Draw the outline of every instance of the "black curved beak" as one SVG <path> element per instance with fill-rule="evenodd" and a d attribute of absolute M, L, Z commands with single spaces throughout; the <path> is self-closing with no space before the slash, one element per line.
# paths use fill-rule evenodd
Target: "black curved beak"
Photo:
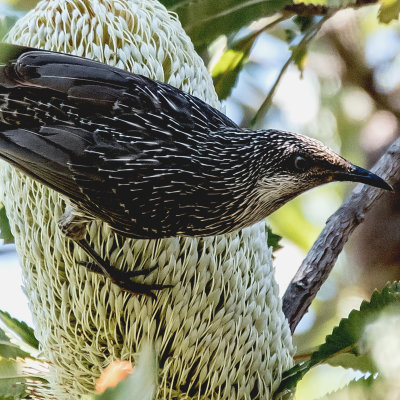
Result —
<path fill-rule="evenodd" d="M 393 191 L 393 189 L 388 183 L 378 176 L 370 171 L 357 166 L 351 164 L 351 170 L 347 171 L 339 172 L 335 174 L 335 179 L 339 181 L 351 181 L 368 184 L 368 185 L 372 186 L 391 191 Z"/>

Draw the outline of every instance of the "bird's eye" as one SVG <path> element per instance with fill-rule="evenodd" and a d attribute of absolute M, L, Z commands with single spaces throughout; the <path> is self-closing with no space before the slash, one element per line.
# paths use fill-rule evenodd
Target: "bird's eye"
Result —
<path fill-rule="evenodd" d="M 307 159 L 304 157 L 300 156 L 296 156 L 294 160 L 294 167 L 299 171 L 305 171 L 307 168 L 309 164 Z"/>

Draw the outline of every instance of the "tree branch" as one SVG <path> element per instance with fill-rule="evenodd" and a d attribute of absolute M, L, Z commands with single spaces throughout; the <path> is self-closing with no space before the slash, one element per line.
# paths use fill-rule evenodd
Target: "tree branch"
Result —
<path fill-rule="evenodd" d="M 283 298 L 283 310 L 293 333 L 298 323 L 307 311 L 312 301 L 327 278 L 350 235 L 354 230 L 364 219 L 366 214 L 373 204 L 384 192 L 379 189 L 359 184 L 343 204 L 328 220 L 325 227 L 302 263 L 298 271 L 292 280 Z M 400 190 L 400 137 L 389 148 L 374 167 L 372 171 L 392 184 L 396 191 Z"/>
<path fill-rule="evenodd" d="M 293 4 L 289 4 L 285 6 L 284 11 L 301 16 L 322 16 L 329 15 L 343 8 L 344 7 L 330 7 L 323 5 L 318 4 L 302 3 L 295 3 Z M 350 7 L 357 8 L 364 6 L 378 3 L 378 0 L 358 0 L 348 6 Z"/>

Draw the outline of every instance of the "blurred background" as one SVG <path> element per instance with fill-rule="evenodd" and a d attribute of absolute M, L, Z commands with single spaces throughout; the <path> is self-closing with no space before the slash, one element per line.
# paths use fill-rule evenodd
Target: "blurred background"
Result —
<path fill-rule="evenodd" d="M 340 11 L 324 23 L 313 39 L 307 42 L 307 51 L 295 54 L 293 50 L 307 34 L 309 26 L 320 23 L 322 17 L 288 18 L 276 23 L 276 17 L 262 18 L 232 34 L 220 36 L 208 46 L 201 49 L 201 54 L 214 75 L 215 83 L 223 102 L 227 115 L 241 126 L 261 128 L 276 128 L 297 132 L 317 138 L 354 163 L 367 168 L 371 167 L 385 150 L 399 136 L 400 98 L 400 28 L 397 21 L 387 24 L 378 23 L 378 6 L 369 6 L 355 11 L 351 9 Z M 384 286 L 386 282 L 400 279 L 400 196 L 388 193 L 383 196 L 351 238 L 329 278 L 322 288 L 308 313 L 297 328 L 294 339 L 300 354 L 323 342 L 326 335 L 364 299 L 369 299 L 373 290 Z M 275 252 L 276 277 L 282 294 L 330 215 L 338 208 L 354 185 L 347 183 L 335 183 L 318 188 L 299 197 L 272 215 L 267 221 L 273 232 L 281 236 L 281 248 Z M 32 325 L 30 313 L 21 289 L 22 283 L 14 244 L 3 244 L 0 248 L 0 308 Z M 313 400 L 359 376 L 358 372 L 324 365 L 313 369 L 301 382 L 295 398 Z M 229 48 L 241 48 L 249 37 L 248 55 L 240 67 L 237 75 L 227 89 L 217 72 L 221 65 L 221 58 Z M 24 13 L 34 2 L 4 2 L 0 3 L 2 36 L 16 17 Z M 251 35 L 258 31 L 255 41 Z M 295 63 L 286 64 L 291 57 Z"/>
<path fill-rule="evenodd" d="M 298 132 L 319 139 L 346 158 L 359 165 L 370 168 L 399 134 L 400 98 L 400 33 L 398 21 L 388 25 L 380 24 L 377 19 L 378 5 L 358 10 L 342 10 L 326 21 L 312 42 L 300 66 L 290 65 L 280 81 L 267 112 L 262 114 L 255 124 L 257 128 L 277 128 Z M 294 340 L 300 353 L 320 344 L 336 325 L 365 299 L 369 299 L 373 290 L 400 278 L 400 197 L 389 193 L 384 195 L 351 237 L 328 280 L 321 289 L 316 299 L 296 330 Z M 267 219 L 274 233 L 282 236 L 281 249 L 275 252 L 276 277 L 282 294 L 330 215 L 339 207 L 354 185 L 347 183 L 334 183 L 307 192 L 283 207 Z M 259 36 L 231 94 L 225 101 L 227 114 L 241 125 L 248 126 L 274 84 L 291 51 L 286 37 L 299 26 L 290 20 L 283 22 Z M 314 368 L 299 384 L 296 399 L 315 399 L 345 384 L 358 373 L 327 365 Z M 256 29 L 265 22 L 257 21 L 249 28 Z M 226 39 L 221 37 L 219 46 L 224 47 Z"/>

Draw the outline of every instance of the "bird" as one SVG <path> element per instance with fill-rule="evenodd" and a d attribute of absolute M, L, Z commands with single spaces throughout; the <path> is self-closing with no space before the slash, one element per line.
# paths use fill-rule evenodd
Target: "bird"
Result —
<path fill-rule="evenodd" d="M 201 237 L 224 234 L 244 228 L 262 220 L 290 200 L 309 189 L 333 181 L 355 181 L 391 191 L 391 186 L 375 174 L 351 163 L 317 140 L 300 134 L 273 129 L 253 130 L 240 127 L 225 115 L 198 98 L 167 84 L 83 57 L 10 44 L 0 43 L 0 157 L 32 178 L 60 193 L 69 203 L 58 224 L 64 234 L 84 250 L 92 261 L 82 264 L 92 271 L 102 274 L 127 292 L 155 297 L 154 292 L 171 286 L 134 282 L 133 277 L 148 274 L 155 268 L 127 273 L 121 271 L 102 258 L 86 239 L 88 222 L 98 220 L 108 224 L 114 232 L 130 238 L 155 239 L 180 236 Z"/>

